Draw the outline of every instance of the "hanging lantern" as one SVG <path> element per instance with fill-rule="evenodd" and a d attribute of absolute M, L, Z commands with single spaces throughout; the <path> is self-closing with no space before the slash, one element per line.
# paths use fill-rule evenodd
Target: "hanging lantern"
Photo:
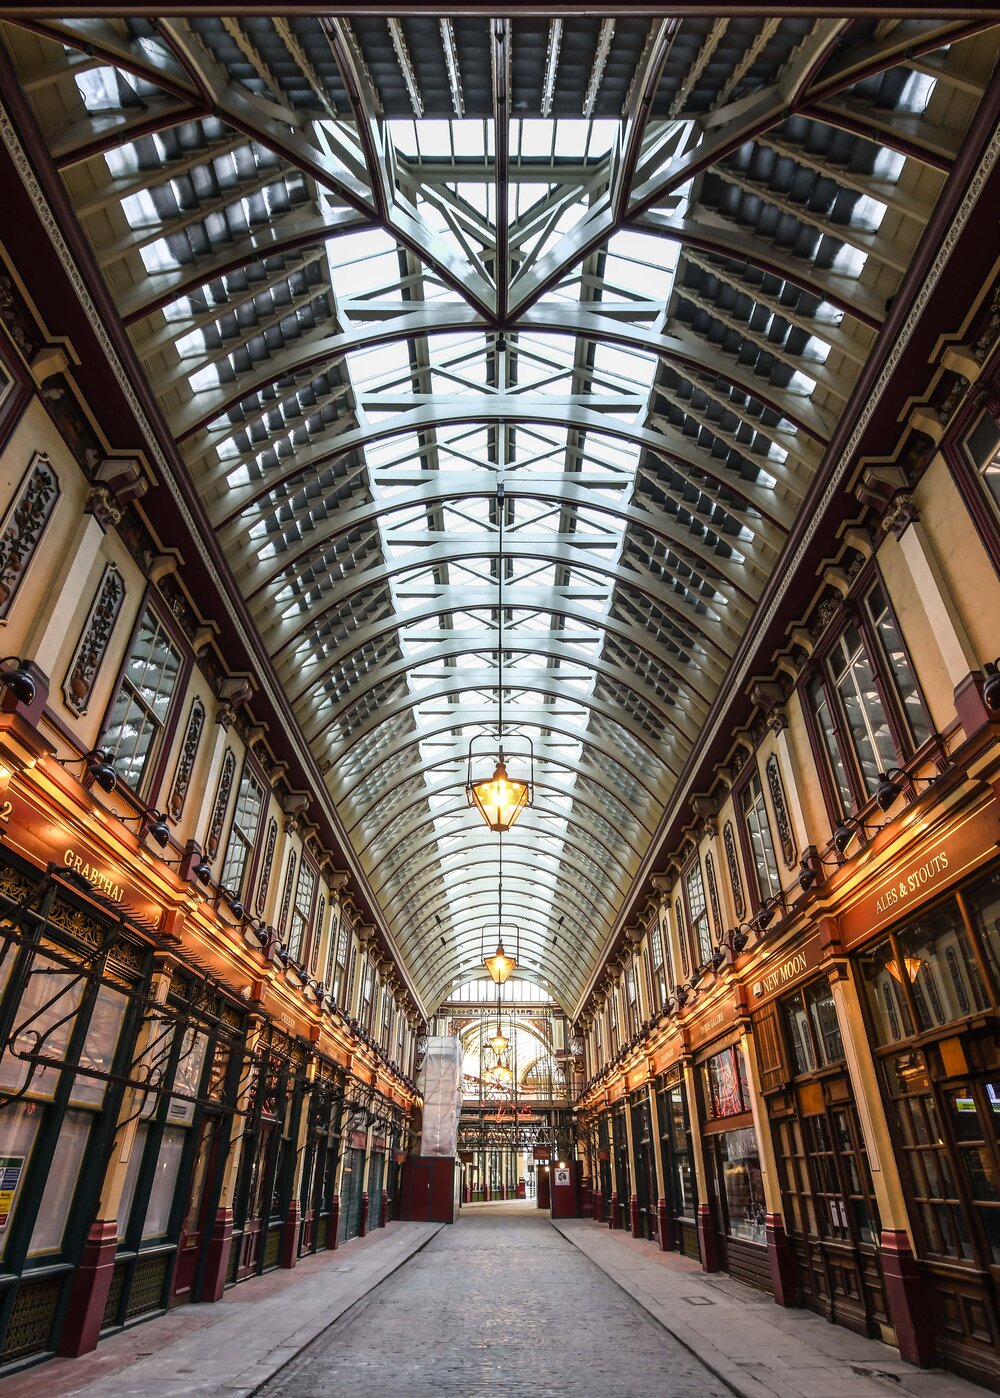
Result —
<path fill-rule="evenodd" d="M 512 778 L 508 775 L 503 752 L 501 748 L 492 777 L 476 782 L 469 781 L 466 788 L 469 805 L 475 806 L 491 830 L 500 833 L 508 832 L 521 812 L 531 801 L 531 783 Z"/>
<path fill-rule="evenodd" d="M 491 1047 L 498 1057 L 502 1056 L 508 1047 L 508 1039 L 502 1032 L 499 1022 L 498 1022 L 496 1031 L 489 1041 Z"/>
<path fill-rule="evenodd" d="M 484 958 L 484 966 L 493 981 L 499 985 L 505 983 L 517 965 L 516 959 L 505 952 L 502 941 L 498 941 L 496 952 L 492 955 Z"/>

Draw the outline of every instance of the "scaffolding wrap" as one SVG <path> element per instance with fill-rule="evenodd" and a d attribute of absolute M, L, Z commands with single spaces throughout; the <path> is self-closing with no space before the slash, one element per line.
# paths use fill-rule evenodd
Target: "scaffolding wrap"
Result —
<path fill-rule="evenodd" d="M 462 1056 L 461 1043 L 457 1036 L 429 1037 L 419 1079 L 418 1087 L 423 1099 L 423 1125 L 420 1152 L 422 1156 L 454 1157 L 457 1151 L 458 1129 L 462 1106 Z"/>

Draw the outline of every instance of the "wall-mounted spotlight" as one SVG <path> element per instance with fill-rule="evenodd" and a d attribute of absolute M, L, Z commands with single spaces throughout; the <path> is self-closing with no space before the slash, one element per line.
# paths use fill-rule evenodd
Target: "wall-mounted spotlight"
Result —
<path fill-rule="evenodd" d="M 785 906 L 783 894 L 779 892 L 768 899 L 762 904 L 754 920 L 758 929 L 762 934 L 771 925 L 779 908 L 784 912 Z"/>
<path fill-rule="evenodd" d="M 253 923 L 247 923 L 243 930 L 243 936 L 247 945 L 256 950 L 265 950 L 271 942 L 271 930 L 263 923 L 263 919 Z"/>
<path fill-rule="evenodd" d="M 983 697 L 987 707 L 995 711 L 1000 709 L 1000 656 L 995 661 L 985 663 L 983 667 L 985 678 L 983 688 Z"/>
<path fill-rule="evenodd" d="M 9 656 L 0 661 L 0 682 L 17 701 L 28 706 L 34 701 L 37 691 L 36 683 L 29 671 L 30 661 L 14 656 Z M 15 668 L 11 669 L 3 668 L 13 663 Z"/>
<path fill-rule="evenodd" d="M 65 767 L 79 763 L 85 764 L 87 776 L 104 791 L 109 794 L 113 792 L 117 785 L 117 774 L 108 753 L 102 749 L 96 749 L 82 757 L 58 759 L 59 764 Z"/>
<path fill-rule="evenodd" d="M 211 881 L 212 875 L 211 865 L 206 860 L 202 859 L 197 862 L 192 868 L 192 875 L 202 883 L 207 884 Z"/>
<path fill-rule="evenodd" d="M 238 893 L 232 890 L 223 888 L 219 890 L 218 897 L 225 902 L 233 916 L 241 920 L 246 916 L 246 911 Z"/>

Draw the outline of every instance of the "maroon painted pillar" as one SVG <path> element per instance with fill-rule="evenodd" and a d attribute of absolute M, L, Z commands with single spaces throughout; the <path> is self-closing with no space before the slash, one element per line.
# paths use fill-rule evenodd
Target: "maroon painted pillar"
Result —
<path fill-rule="evenodd" d="M 665 1251 L 673 1250 L 674 1245 L 673 1228 L 673 1222 L 668 1209 L 667 1201 L 660 1197 L 657 1207 L 657 1238 L 660 1250 Z"/>
<path fill-rule="evenodd" d="M 797 1268 L 793 1248 L 784 1229 L 782 1215 L 776 1212 L 766 1214 L 766 1238 L 769 1264 L 776 1303 L 785 1308 L 799 1306 Z"/>
<path fill-rule="evenodd" d="M 362 1193 L 361 1200 L 359 1222 L 359 1238 L 365 1238 L 367 1231 L 370 1202 L 368 1193 L 366 1191 Z"/>
<path fill-rule="evenodd" d="M 292 1200 L 289 1205 L 288 1213 L 282 1231 L 278 1254 L 278 1265 L 283 1268 L 290 1269 L 295 1267 L 298 1259 L 298 1245 L 302 1225 L 301 1208 L 298 1200 Z"/>
<path fill-rule="evenodd" d="M 881 1234 L 881 1258 L 888 1313 L 894 1329 L 900 1354 L 903 1359 L 920 1367 L 932 1367 L 936 1362 L 936 1325 L 923 1279 L 904 1230 L 883 1230 Z"/>
<path fill-rule="evenodd" d="M 641 1221 L 639 1203 L 637 1194 L 634 1193 L 631 1197 L 629 1206 L 630 1218 L 630 1230 L 632 1238 L 639 1238 L 641 1235 Z"/>
<path fill-rule="evenodd" d="M 228 1269 L 232 1243 L 233 1213 L 231 1208 L 218 1208 L 208 1241 L 204 1272 L 198 1297 L 199 1301 L 217 1301 L 222 1298 Z"/>
<path fill-rule="evenodd" d="M 386 1228 L 389 1216 L 389 1209 L 390 1201 L 388 1196 L 383 1193 L 381 1206 L 379 1227 Z"/>
<path fill-rule="evenodd" d="M 464 1186 L 464 1201 L 467 1205 L 472 1202 L 472 1188 L 471 1181 L 467 1176 Z"/>
<path fill-rule="evenodd" d="M 339 1233 L 340 1199 L 338 1194 L 331 1199 L 326 1232 L 326 1249 L 335 1249 L 339 1247 Z"/>
<path fill-rule="evenodd" d="M 600 1189 L 596 1189 L 593 1195 L 593 1217 L 595 1221 L 601 1224 L 605 1223 L 605 1203 L 603 1193 Z"/>
<path fill-rule="evenodd" d="M 491 1187 L 488 1177 L 484 1182 L 484 1202 L 492 1202 Z"/>
<path fill-rule="evenodd" d="M 717 1229 L 710 1207 L 706 1202 L 698 1206 L 697 1222 L 702 1270 L 708 1272 L 715 1272 L 719 1270 L 719 1245 Z"/>
<path fill-rule="evenodd" d="M 113 1276 L 117 1242 L 117 1220 L 99 1220 L 91 1225 L 81 1259 L 73 1278 L 66 1315 L 59 1334 L 57 1352 L 64 1357 L 79 1356 L 96 1348 Z"/>
<path fill-rule="evenodd" d="M 617 1230 L 621 1225 L 619 1215 L 619 1203 L 617 1193 L 613 1192 L 610 1201 L 608 1215 L 608 1225 L 611 1230 Z"/>

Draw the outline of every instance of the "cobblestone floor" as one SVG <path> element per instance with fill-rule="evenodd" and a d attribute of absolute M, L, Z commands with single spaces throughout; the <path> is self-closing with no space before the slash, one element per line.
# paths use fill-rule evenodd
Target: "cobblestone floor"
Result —
<path fill-rule="evenodd" d="M 259 1391 L 261 1398 L 329 1398 L 347 1393 L 353 1398 L 386 1398 L 399 1393 L 411 1398 L 564 1398 L 568 1392 L 582 1398 L 729 1398 L 731 1392 L 535 1210 L 515 1205 L 467 1207 L 457 1225 L 443 1229 L 425 1249 L 335 1323 Z"/>

